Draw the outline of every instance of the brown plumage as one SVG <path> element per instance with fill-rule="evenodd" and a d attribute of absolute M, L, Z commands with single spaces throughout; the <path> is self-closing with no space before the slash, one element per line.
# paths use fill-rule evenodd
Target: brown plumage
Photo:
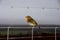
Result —
<path fill-rule="evenodd" d="M 25 17 L 28 24 L 34 27 L 38 26 L 37 22 L 30 16 L 27 16 Z"/>

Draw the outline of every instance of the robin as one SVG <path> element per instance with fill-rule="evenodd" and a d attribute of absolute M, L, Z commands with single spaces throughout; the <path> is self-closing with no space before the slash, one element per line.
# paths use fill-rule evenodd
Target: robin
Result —
<path fill-rule="evenodd" d="M 27 16 L 25 17 L 28 24 L 34 27 L 38 26 L 37 22 L 30 16 Z M 40 27 L 39 26 L 39 28 L 40 28 Z"/>

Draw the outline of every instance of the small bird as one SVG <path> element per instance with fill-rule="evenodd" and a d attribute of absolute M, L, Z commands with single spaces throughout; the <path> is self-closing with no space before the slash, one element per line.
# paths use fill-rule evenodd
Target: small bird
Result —
<path fill-rule="evenodd" d="M 25 18 L 28 24 L 34 27 L 37 27 L 38 25 L 36 21 L 30 16 L 26 16 Z"/>

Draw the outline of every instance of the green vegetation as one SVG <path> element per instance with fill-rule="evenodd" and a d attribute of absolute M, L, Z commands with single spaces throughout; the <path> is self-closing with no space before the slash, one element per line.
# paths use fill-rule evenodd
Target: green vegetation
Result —
<path fill-rule="evenodd" d="M 31 31 L 9 31 L 9 35 L 20 35 L 31 34 Z M 0 35 L 7 35 L 7 31 L 0 31 Z"/>
<path fill-rule="evenodd" d="M 0 31 L 0 35 L 6 35 L 7 33 L 7 31 Z"/>

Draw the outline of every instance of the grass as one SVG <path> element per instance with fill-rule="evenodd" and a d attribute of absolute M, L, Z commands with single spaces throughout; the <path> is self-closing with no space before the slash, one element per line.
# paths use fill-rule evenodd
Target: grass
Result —
<path fill-rule="evenodd" d="M 9 35 L 18 35 L 23 34 L 21 35 L 29 34 L 32 32 L 30 31 L 9 31 Z M 0 31 L 0 35 L 7 35 L 7 31 Z"/>

